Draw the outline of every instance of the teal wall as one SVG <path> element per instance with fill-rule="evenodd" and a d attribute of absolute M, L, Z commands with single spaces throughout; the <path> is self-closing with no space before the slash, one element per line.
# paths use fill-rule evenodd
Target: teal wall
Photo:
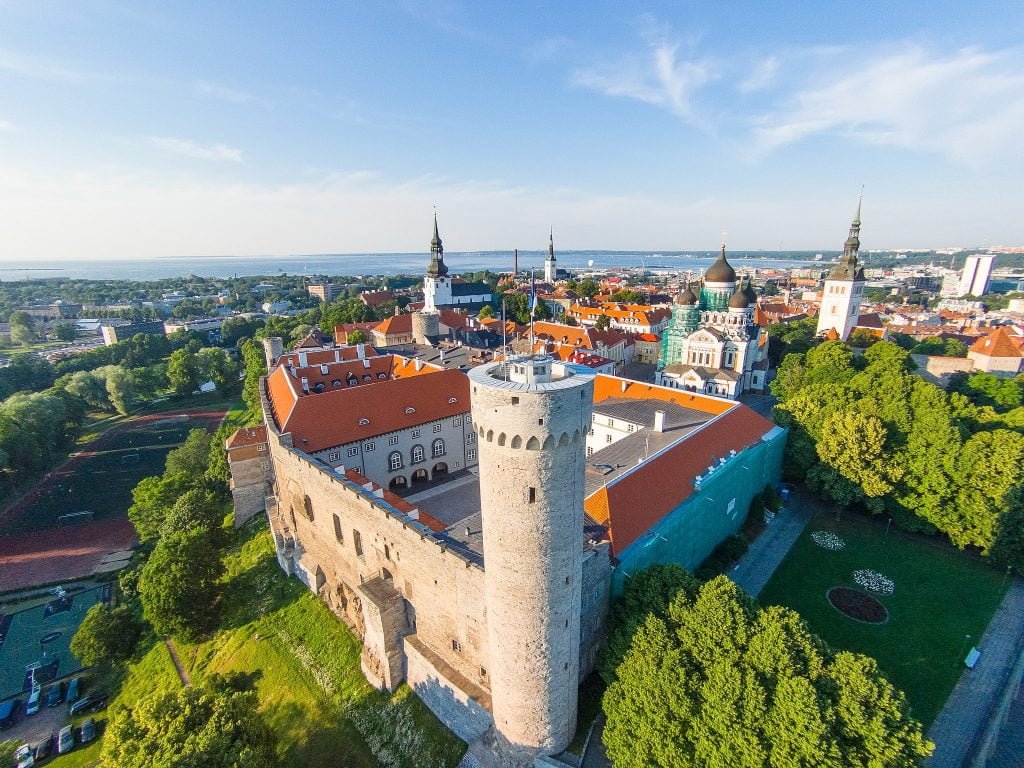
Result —
<path fill-rule="evenodd" d="M 650 531 L 618 555 L 618 564 L 612 574 L 612 595 L 620 595 L 624 579 L 633 573 L 655 563 L 676 563 L 692 571 L 725 539 L 739 530 L 745 521 L 752 498 L 768 484 L 777 485 L 781 478 L 782 459 L 787 435 L 787 431 L 776 427 L 767 439 L 738 453 L 702 482 L 701 488 L 652 527 Z"/>

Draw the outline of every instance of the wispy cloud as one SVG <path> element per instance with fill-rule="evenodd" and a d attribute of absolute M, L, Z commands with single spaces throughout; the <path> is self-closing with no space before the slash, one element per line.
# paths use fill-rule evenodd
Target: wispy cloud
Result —
<path fill-rule="evenodd" d="M 1023 146 L 1018 136 L 1024 120 L 1024 55 L 1017 49 L 989 52 L 970 47 L 950 53 L 934 53 L 918 45 L 906 45 L 865 65 L 859 57 L 853 64 L 849 55 L 839 55 L 821 67 L 815 81 L 797 85 L 777 106 L 753 120 L 757 147 L 767 150 L 820 134 L 837 134 L 868 143 L 934 152 L 967 165 L 980 165 L 1004 153 L 1021 156 Z"/>
<path fill-rule="evenodd" d="M 0 119 L 0 131 L 13 131 L 15 127 L 13 122 L 4 119 Z"/>
<path fill-rule="evenodd" d="M 75 82 L 88 78 L 92 75 L 84 70 L 38 56 L 27 55 L 6 49 L 0 49 L 0 71 L 4 71 L 25 77 L 52 81 Z"/>
<path fill-rule="evenodd" d="M 161 150 L 203 160 L 242 162 L 242 150 L 222 143 L 204 145 L 191 140 L 169 137 L 159 137 L 153 136 L 148 139 L 149 144 Z"/>
<path fill-rule="evenodd" d="M 624 56 L 618 60 L 575 70 L 570 78 L 574 85 L 598 91 L 609 96 L 629 98 L 666 109 L 684 121 L 691 123 L 699 122 L 693 103 L 693 96 L 698 90 L 719 77 L 715 66 L 709 58 L 686 59 L 680 56 L 681 43 L 660 36 L 649 41 L 643 54 Z"/>
<path fill-rule="evenodd" d="M 761 90 L 772 84 L 776 79 L 779 72 L 779 58 L 773 55 L 762 59 L 757 62 L 750 73 L 739 83 L 738 88 L 744 94 Z"/>
<path fill-rule="evenodd" d="M 236 104 L 246 104 L 254 101 L 255 97 L 250 93 L 224 86 L 214 82 L 208 81 L 200 81 L 196 83 L 196 90 L 200 95 Z"/>

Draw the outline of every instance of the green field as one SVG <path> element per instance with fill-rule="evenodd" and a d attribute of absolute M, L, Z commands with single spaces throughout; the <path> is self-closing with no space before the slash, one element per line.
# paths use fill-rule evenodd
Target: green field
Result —
<path fill-rule="evenodd" d="M 5 525 L 5 534 L 54 528 L 60 515 L 90 510 L 94 520 L 124 517 L 132 501 L 131 490 L 144 477 L 162 474 L 167 453 L 183 442 L 190 429 L 204 427 L 212 430 L 218 425 L 210 420 L 193 419 L 173 420 L 174 414 L 168 414 L 168 419 L 119 428 L 96 448 L 96 454 L 54 472 L 54 483 L 35 499 L 27 511 Z"/>
<path fill-rule="evenodd" d="M 811 522 L 759 597 L 760 604 L 789 606 L 801 614 L 811 628 L 835 648 L 851 650 L 873 656 L 889 679 L 906 693 L 914 716 L 927 726 L 938 713 L 963 670 L 962 660 L 968 646 L 981 636 L 1005 592 L 1004 574 L 988 563 L 924 537 L 910 536 L 894 529 L 886 535 L 884 527 L 848 514 L 841 521 L 818 515 Z M 893 594 L 877 596 L 889 611 L 889 622 L 879 625 L 862 624 L 838 613 L 826 599 L 827 589 L 837 585 L 859 588 L 851 576 L 857 569 L 872 569 L 885 575 L 895 583 Z M 836 532 L 847 545 L 836 552 L 815 545 L 810 534 L 819 530 Z"/>
<path fill-rule="evenodd" d="M 465 744 L 452 735 L 405 685 L 392 694 L 377 692 L 365 680 L 359 668 L 360 644 L 350 631 L 297 580 L 288 578 L 277 565 L 268 531 L 265 525 L 243 531 L 226 557 L 227 575 L 223 628 L 208 640 L 194 645 L 177 644 L 179 657 L 194 682 L 211 673 L 241 672 L 250 677 L 260 698 L 262 710 L 279 741 L 280 764 L 319 768 L 455 768 L 465 750 Z M 180 684 L 165 645 L 151 637 L 129 668 L 108 713 L 121 706 L 130 706 L 141 698 L 177 688 Z M 59 768 L 85 768 L 98 757 L 98 747 L 67 755 L 51 764 Z M 113 681 L 99 684 L 111 688 Z"/>

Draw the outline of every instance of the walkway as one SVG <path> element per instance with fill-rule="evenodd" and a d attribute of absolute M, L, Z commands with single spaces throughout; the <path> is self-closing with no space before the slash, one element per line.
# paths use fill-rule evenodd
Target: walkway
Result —
<path fill-rule="evenodd" d="M 1024 580 L 1015 579 L 1000 606 L 977 646 L 983 653 L 974 670 L 965 670 L 943 708 L 933 723 L 927 735 L 936 745 L 935 751 L 927 764 L 929 768 L 959 768 L 966 764 L 1002 693 L 1024 635 Z"/>
<path fill-rule="evenodd" d="M 1024 756 L 1024 685 L 1018 685 L 1008 715 L 1006 722 L 1001 729 L 995 746 L 985 768 L 1020 768 L 1022 756 Z"/>
<path fill-rule="evenodd" d="M 819 504 L 804 491 L 796 489 L 791 492 L 789 504 L 761 534 L 737 564 L 727 575 L 751 596 L 756 597 L 765 586 L 819 508 Z"/>
<path fill-rule="evenodd" d="M 165 647 L 166 646 L 181 682 L 183 686 L 187 687 L 191 685 L 190 677 L 181 662 L 173 642 L 170 638 L 164 638 Z"/>

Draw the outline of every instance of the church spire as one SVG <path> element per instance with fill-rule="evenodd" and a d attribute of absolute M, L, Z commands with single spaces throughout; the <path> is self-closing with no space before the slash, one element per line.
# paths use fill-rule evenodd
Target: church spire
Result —
<path fill-rule="evenodd" d="M 554 253 L 553 244 L 553 227 L 552 227 L 549 234 L 548 260 L 553 262 L 556 261 Z"/>
<path fill-rule="evenodd" d="M 442 241 L 439 235 L 437 218 L 435 209 L 434 216 L 433 236 L 430 245 L 431 259 L 427 269 L 427 274 L 433 276 L 443 276 L 448 273 L 448 269 L 443 260 L 443 246 Z"/>
<path fill-rule="evenodd" d="M 859 234 L 861 226 L 861 215 L 863 191 L 859 200 L 854 218 L 851 223 L 849 235 L 844 244 L 844 252 L 838 264 L 830 273 L 828 279 L 849 281 L 856 280 L 863 280 L 863 269 L 859 263 L 859 249 L 860 245 Z"/>

